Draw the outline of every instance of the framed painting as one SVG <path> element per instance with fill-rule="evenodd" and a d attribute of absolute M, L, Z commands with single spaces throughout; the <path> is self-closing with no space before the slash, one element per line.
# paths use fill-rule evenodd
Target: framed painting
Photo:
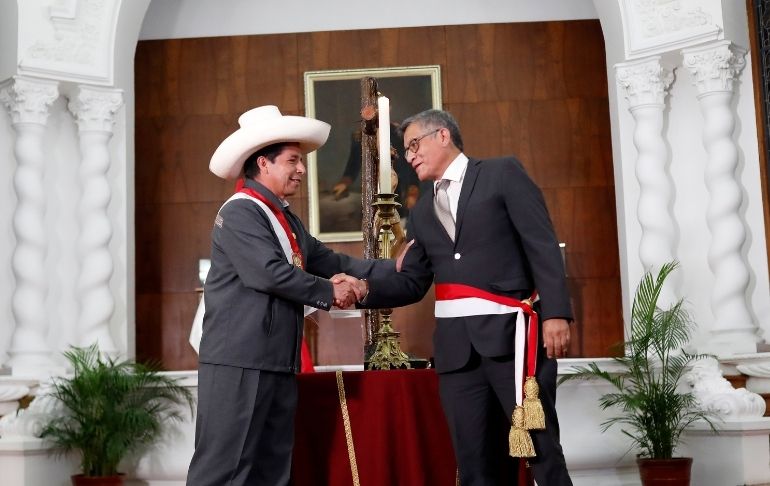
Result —
<path fill-rule="evenodd" d="M 420 192 L 431 183 L 420 183 L 416 175 L 404 158 L 403 142 L 396 129 L 399 123 L 407 117 L 431 108 L 441 109 L 441 93 L 440 66 L 424 66 L 306 72 L 304 78 L 306 115 L 329 123 L 332 127 L 327 143 L 317 151 L 308 155 L 309 223 L 311 233 L 323 242 L 360 241 L 362 237 L 360 114 L 361 95 L 360 80 L 365 77 L 376 77 L 379 92 L 390 99 L 391 144 L 399 154 L 393 169 L 398 176 L 396 192 L 402 207 L 398 210 L 403 222 Z"/>

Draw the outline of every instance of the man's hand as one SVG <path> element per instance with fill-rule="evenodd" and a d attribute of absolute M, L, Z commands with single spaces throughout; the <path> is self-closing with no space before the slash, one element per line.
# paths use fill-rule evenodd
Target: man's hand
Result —
<path fill-rule="evenodd" d="M 341 308 L 346 308 L 365 298 L 368 293 L 368 283 L 364 280 L 360 280 L 344 273 L 340 273 L 333 276 L 330 280 L 334 286 L 335 294 L 335 298 L 334 305 Z M 338 289 L 342 294 L 338 299 Z"/>
<path fill-rule="evenodd" d="M 543 341 L 547 351 L 548 358 L 559 358 L 566 357 L 570 341 L 570 328 L 567 320 L 559 318 L 553 318 L 543 321 L 542 326 Z"/>
<path fill-rule="evenodd" d="M 333 282 L 334 296 L 333 305 L 343 309 L 352 305 L 357 299 L 352 284 L 344 280 L 336 283 Z"/>

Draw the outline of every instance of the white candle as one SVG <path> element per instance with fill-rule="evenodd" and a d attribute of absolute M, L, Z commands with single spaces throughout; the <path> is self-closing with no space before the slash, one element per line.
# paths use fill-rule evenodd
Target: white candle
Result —
<path fill-rule="evenodd" d="M 389 99 L 383 95 L 378 98 L 378 115 L 379 119 L 378 136 L 379 158 L 379 193 L 392 193 L 391 178 L 390 126 Z"/>

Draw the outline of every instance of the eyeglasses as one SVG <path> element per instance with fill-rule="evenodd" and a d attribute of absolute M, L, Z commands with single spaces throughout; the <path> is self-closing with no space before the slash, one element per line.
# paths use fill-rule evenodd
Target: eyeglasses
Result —
<path fill-rule="evenodd" d="M 413 138 L 407 145 L 406 150 L 412 152 L 414 155 L 419 149 L 420 141 L 424 138 L 437 132 L 443 128 L 437 128 L 422 135 L 418 137 Z"/>

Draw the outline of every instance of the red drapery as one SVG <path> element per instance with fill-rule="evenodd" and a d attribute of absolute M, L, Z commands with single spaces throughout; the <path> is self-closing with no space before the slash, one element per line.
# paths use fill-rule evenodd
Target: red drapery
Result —
<path fill-rule="evenodd" d="M 440 403 L 437 376 L 433 370 L 393 370 L 387 371 L 344 372 L 343 378 L 357 465 L 361 486 L 454 486 L 456 482 L 456 466 L 449 432 Z M 296 422 L 294 458 L 292 468 L 293 486 L 348 486 L 353 484 L 335 372 L 298 375 L 299 399 Z M 506 468 L 504 485 L 516 484 L 514 477 L 515 461 L 509 460 L 501 467 Z M 509 427 L 505 418 L 501 418 L 501 452 L 507 454 L 507 435 Z"/>

